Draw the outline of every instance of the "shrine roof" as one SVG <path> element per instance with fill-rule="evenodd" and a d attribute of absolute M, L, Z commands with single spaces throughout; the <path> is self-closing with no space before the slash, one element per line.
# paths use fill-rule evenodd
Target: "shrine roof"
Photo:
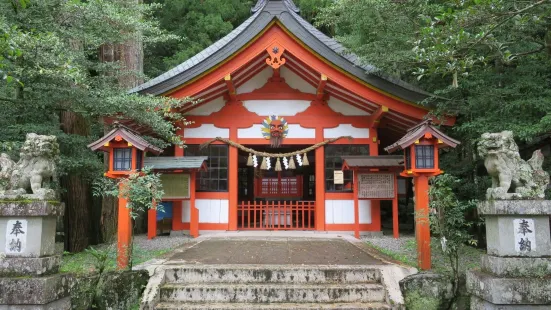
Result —
<path fill-rule="evenodd" d="M 146 140 L 139 134 L 133 130 L 125 126 L 120 124 L 116 124 L 114 128 L 97 141 L 90 143 L 87 147 L 94 151 L 98 150 L 107 151 L 105 145 L 110 142 L 118 136 L 125 140 L 126 142 L 130 143 L 139 150 L 144 151 L 150 152 L 155 154 L 159 154 L 164 151 L 150 143 Z"/>
<path fill-rule="evenodd" d="M 167 170 L 190 169 L 206 169 L 206 162 L 209 158 L 205 156 L 190 156 L 168 157 L 162 156 L 160 157 L 146 157 L 144 160 L 144 167 L 150 167 L 155 170 Z"/>
<path fill-rule="evenodd" d="M 388 168 L 393 167 L 403 167 L 404 157 L 400 155 L 381 155 L 377 156 L 343 156 L 341 157 L 348 168 L 356 168 L 354 167 L 363 168 L 379 168 L 384 167 Z"/>
<path fill-rule="evenodd" d="M 354 54 L 346 51 L 344 47 L 334 39 L 327 36 L 318 30 L 299 15 L 299 10 L 292 0 L 258 0 L 252 11 L 253 15 L 227 35 L 188 60 L 159 76 L 130 90 L 130 93 L 138 93 L 160 95 L 168 92 L 212 69 L 244 47 L 265 29 L 272 21 L 276 20 L 305 45 L 334 65 L 365 82 L 383 91 L 408 101 L 418 102 L 431 95 L 416 87 L 398 79 L 387 76 L 379 72 L 374 66 L 364 63 Z"/>
<path fill-rule="evenodd" d="M 428 119 L 413 127 L 409 129 L 405 135 L 401 139 L 385 148 L 385 151 L 392 153 L 392 152 L 406 148 L 414 143 L 418 140 L 422 138 L 426 133 L 430 133 L 434 137 L 442 141 L 441 147 L 448 146 L 455 148 L 460 142 L 448 136 L 435 127 L 432 123 L 432 120 Z"/>

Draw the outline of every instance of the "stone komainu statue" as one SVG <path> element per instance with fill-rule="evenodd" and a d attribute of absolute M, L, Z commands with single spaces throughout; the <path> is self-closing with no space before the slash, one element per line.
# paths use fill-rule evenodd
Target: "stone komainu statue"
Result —
<path fill-rule="evenodd" d="M 13 198 L 20 197 L 40 199 L 55 199 L 55 193 L 53 189 L 45 188 L 46 184 L 51 182 L 55 176 L 56 168 L 56 161 L 59 154 L 59 146 L 55 136 L 38 135 L 33 133 L 29 133 L 20 151 L 20 160 L 16 163 L 10 159 L 9 155 L 4 153 L 0 154 L 0 198 Z"/>
<path fill-rule="evenodd" d="M 540 150 L 534 151 L 531 159 L 525 162 L 520 156 L 518 147 L 514 140 L 512 131 L 504 131 L 500 133 L 484 133 L 481 138 L 478 144 L 478 152 L 480 156 L 484 158 L 484 163 L 487 170 L 492 179 L 492 187 L 487 190 L 487 199 L 543 199 L 545 190 L 549 182 L 549 174 L 542 169 L 544 156 Z"/>

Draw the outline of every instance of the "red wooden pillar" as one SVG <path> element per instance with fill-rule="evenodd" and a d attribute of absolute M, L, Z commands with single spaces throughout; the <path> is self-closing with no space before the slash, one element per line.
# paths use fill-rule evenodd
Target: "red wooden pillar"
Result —
<path fill-rule="evenodd" d="M 398 179 L 396 173 L 394 176 L 394 182 L 395 196 L 392 201 L 392 206 L 393 226 L 393 237 L 396 239 L 400 238 L 399 237 L 399 231 L 398 202 Z"/>
<path fill-rule="evenodd" d="M 199 214 L 198 210 L 195 205 L 195 193 L 196 175 L 196 171 L 192 171 L 191 174 L 190 179 L 190 234 L 193 238 L 197 238 L 199 235 Z"/>
<path fill-rule="evenodd" d="M 315 217 L 315 229 L 318 231 L 325 231 L 325 162 L 325 156 L 324 147 L 320 147 L 315 150 Z M 317 127 L 315 132 L 316 134 L 316 143 L 323 141 L 323 127 Z"/>
<path fill-rule="evenodd" d="M 127 208 L 127 200 L 123 198 L 118 198 L 118 228 L 117 235 L 118 239 L 117 250 L 117 269 L 122 270 L 127 268 L 129 264 L 130 253 L 131 249 L 132 233 L 132 220 L 130 214 L 130 209 Z"/>
<path fill-rule="evenodd" d="M 157 227 L 157 208 L 156 203 L 157 202 L 153 201 L 154 205 L 154 208 L 149 209 L 148 212 L 148 223 L 147 225 L 148 231 L 147 235 L 149 240 L 150 240 L 156 237 Z"/>
<path fill-rule="evenodd" d="M 237 220 L 238 214 L 237 210 L 238 190 L 238 149 L 230 146 L 229 149 L 228 163 L 229 169 L 228 173 L 229 197 L 228 230 L 233 231 L 237 231 Z M 237 141 L 237 128 L 233 126 L 230 130 L 230 140 Z"/>
<path fill-rule="evenodd" d="M 354 207 L 354 232 L 355 238 L 359 239 L 360 237 L 359 215 L 359 210 L 358 189 L 358 170 L 354 168 L 353 173 L 353 185 Z"/>
<path fill-rule="evenodd" d="M 418 250 L 418 265 L 421 270 L 431 270 L 431 249 L 429 213 L 429 194 L 428 196 L 429 186 L 428 177 L 424 175 L 420 175 L 415 177 L 414 176 L 415 196 L 415 220 L 416 225 L 415 229 L 416 233 L 416 238 Z"/>

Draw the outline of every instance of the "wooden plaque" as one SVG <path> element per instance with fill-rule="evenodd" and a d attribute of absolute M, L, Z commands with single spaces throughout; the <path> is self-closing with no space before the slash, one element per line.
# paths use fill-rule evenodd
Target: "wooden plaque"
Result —
<path fill-rule="evenodd" d="M 344 174 L 342 170 L 334 170 L 334 184 L 344 184 Z"/>
<path fill-rule="evenodd" d="M 358 198 L 377 199 L 393 199 L 395 196 L 395 191 L 394 174 L 388 173 L 372 173 L 368 174 L 359 174 L 358 179 Z"/>
<path fill-rule="evenodd" d="M 175 199 L 190 198 L 190 174 L 162 174 L 161 179 L 164 193 L 163 198 L 168 199 L 170 198 Z"/>

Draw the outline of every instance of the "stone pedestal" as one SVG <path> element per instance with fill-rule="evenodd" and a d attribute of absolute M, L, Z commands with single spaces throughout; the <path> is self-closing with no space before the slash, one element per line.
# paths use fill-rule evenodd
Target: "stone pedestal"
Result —
<path fill-rule="evenodd" d="M 486 218 L 487 250 L 487 255 L 482 255 L 481 270 L 467 272 L 467 288 L 472 295 L 471 304 L 471 310 L 489 310 L 493 309 L 512 310 L 530 310 L 549 309 L 551 305 L 551 237 L 549 219 L 551 212 L 551 201 L 539 200 L 495 200 L 482 202 L 478 206 L 478 213 Z"/>
<path fill-rule="evenodd" d="M 63 276 L 58 273 L 61 257 L 60 255 L 55 255 L 55 243 L 56 217 L 63 215 L 63 205 L 58 202 L 42 201 L 0 201 L 0 310 L 9 309 L 70 309 L 70 301 L 68 295 L 67 282 Z"/>

